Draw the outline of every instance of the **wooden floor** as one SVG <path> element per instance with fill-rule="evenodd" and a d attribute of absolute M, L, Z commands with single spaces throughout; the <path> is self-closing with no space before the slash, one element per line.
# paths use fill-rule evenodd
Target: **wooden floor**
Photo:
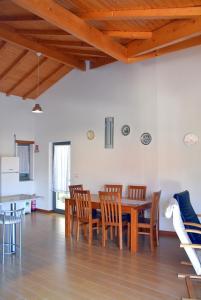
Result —
<path fill-rule="evenodd" d="M 140 253 L 132 256 L 125 246 L 123 251 L 120 251 L 117 246 L 111 243 L 104 249 L 100 246 L 100 240 L 95 240 L 93 246 L 89 247 L 86 241 L 82 239 L 78 244 L 74 241 L 66 242 L 64 236 L 64 216 L 55 214 L 49 215 L 38 213 L 25 216 L 24 227 L 24 235 L 23 258 L 21 266 L 19 260 L 16 256 L 11 257 L 7 257 L 4 270 L 1 264 L 0 283 L 0 300 L 7 300 L 108 300 L 134 300 L 181 299 L 181 296 L 186 296 L 186 288 L 183 280 L 177 279 L 177 272 L 192 272 L 191 267 L 179 265 L 179 261 L 186 259 L 183 250 L 179 249 L 177 238 L 169 237 L 164 237 L 160 239 L 160 246 L 152 256 L 145 238 L 140 242 Z"/>

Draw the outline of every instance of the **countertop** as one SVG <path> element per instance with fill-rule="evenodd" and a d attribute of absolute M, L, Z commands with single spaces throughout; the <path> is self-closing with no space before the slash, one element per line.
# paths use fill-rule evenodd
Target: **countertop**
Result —
<path fill-rule="evenodd" d="M 41 197 L 39 196 L 27 194 L 16 194 L 18 195 L 4 196 L 0 196 L 0 205 L 1 203 L 12 202 L 20 201 L 33 200 Z"/>

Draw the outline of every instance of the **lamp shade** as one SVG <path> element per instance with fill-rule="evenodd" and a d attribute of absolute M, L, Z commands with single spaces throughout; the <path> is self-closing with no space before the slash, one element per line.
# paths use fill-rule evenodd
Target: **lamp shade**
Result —
<path fill-rule="evenodd" d="M 35 105 L 32 110 L 33 113 L 43 113 L 43 111 L 40 105 L 39 104 L 35 104 Z"/>

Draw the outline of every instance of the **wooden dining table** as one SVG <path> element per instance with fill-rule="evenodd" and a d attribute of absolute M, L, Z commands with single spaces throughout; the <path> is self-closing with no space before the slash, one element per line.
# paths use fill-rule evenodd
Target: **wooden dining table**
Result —
<path fill-rule="evenodd" d="M 132 253 L 136 253 L 138 250 L 138 213 L 145 210 L 150 208 L 151 206 L 151 199 L 147 199 L 146 201 L 137 200 L 133 200 L 126 198 L 122 198 L 122 213 L 125 213 L 130 214 L 131 232 L 131 242 L 130 249 Z M 75 203 L 75 199 L 70 198 L 66 198 L 65 201 L 65 234 L 66 238 L 70 238 L 71 236 L 71 208 Z M 95 209 L 100 209 L 100 202 L 99 197 L 96 193 L 91 195 L 92 208 Z"/>

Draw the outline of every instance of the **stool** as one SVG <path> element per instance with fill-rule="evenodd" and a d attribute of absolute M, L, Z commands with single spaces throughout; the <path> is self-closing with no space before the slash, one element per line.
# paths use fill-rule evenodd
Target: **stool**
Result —
<path fill-rule="evenodd" d="M 22 218 L 24 214 L 24 208 L 20 209 L 3 211 L 0 211 L 0 224 L 3 228 L 2 233 L 2 261 L 4 265 L 4 258 L 5 254 L 12 254 L 16 253 L 16 248 L 19 248 L 20 254 L 20 259 L 21 257 L 21 228 Z M 19 227 L 19 243 L 17 246 L 16 238 L 17 224 Z M 8 251 L 5 251 L 6 246 L 8 249 Z"/>

